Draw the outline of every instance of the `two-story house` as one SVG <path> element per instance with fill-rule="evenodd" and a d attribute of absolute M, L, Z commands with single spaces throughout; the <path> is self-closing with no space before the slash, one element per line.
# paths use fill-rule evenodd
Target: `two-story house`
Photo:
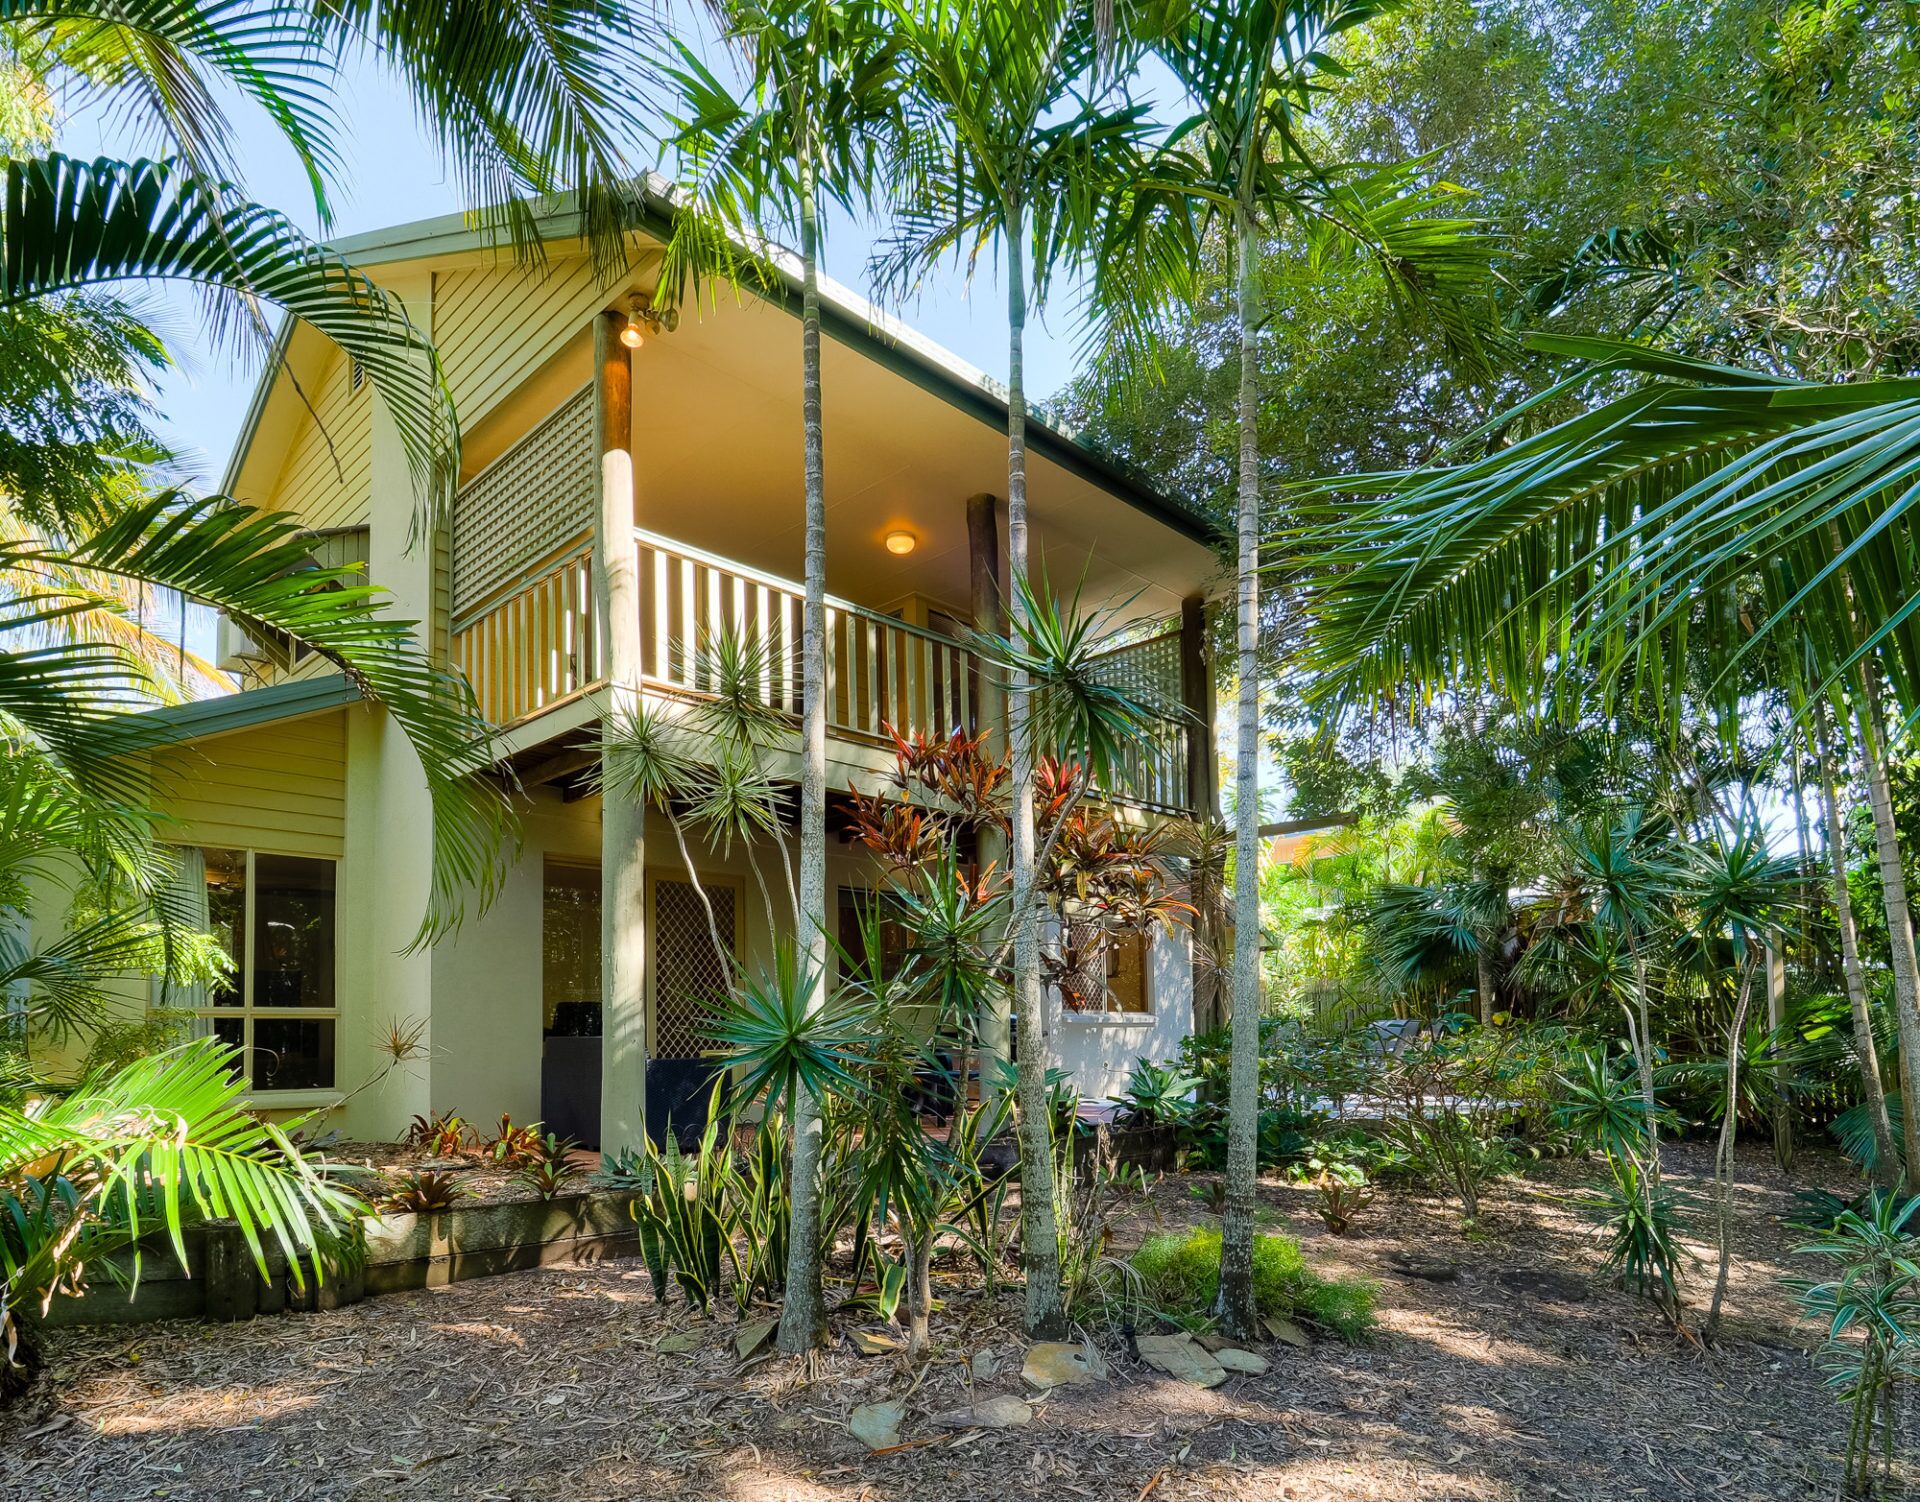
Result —
<path fill-rule="evenodd" d="M 410 548 L 415 491 L 392 421 L 348 358 L 309 327 L 293 326 L 257 390 L 224 481 L 228 493 L 304 518 L 322 561 L 358 560 L 471 682 L 516 779 L 524 835 L 499 899 L 432 948 L 410 949 L 428 889 L 427 793 L 410 743 L 323 662 L 289 662 L 228 629 L 222 649 L 248 691 L 162 713 L 172 741 L 154 757 L 155 785 L 208 923 L 230 941 L 237 978 L 221 993 L 170 999 L 246 1051 L 258 1104 L 289 1109 L 337 1103 L 350 1136 L 395 1136 L 415 1113 L 543 1121 L 592 1141 L 632 1141 L 637 1125 L 619 1104 L 647 1087 L 655 1125 L 704 1049 L 699 999 L 725 982 L 673 833 L 659 816 L 606 818 L 591 781 L 594 736 L 618 672 L 646 697 L 683 703 L 704 692 L 696 643 L 715 622 L 747 623 L 772 647 L 765 696 L 797 715 L 803 521 L 799 299 L 724 292 L 668 329 L 627 328 L 629 310 L 648 303 L 658 260 L 645 241 L 624 278 L 602 282 L 584 245 L 530 273 L 453 215 L 345 241 L 341 252 L 403 301 L 440 350 L 463 428 L 461 483 L 444 533 Z M 892 762 L 881 733 L 994 724 L 1003 699 L 955 632 L 994 619 L 1004 572 L 1005 402 L 984 376 L 846 292 L 826 289 L 823 363 L 828 520 L 830 789 L 877 788 Z M 1082 581 L 1084 599 L 1121 601 L 1144 626 L 1125 666 L 1193 714 L 1142 739 L 1113 802 L 1141 818 L 1213 807 L 1216 800 L 1204 596 L 1217 568 L 1201 518 L 1038 422 L 1028 428 L 1033 554 L 1055 580 Z M 1193 1023 L 1188 940 L 1159 938 L 1115 980 L 1108 1010 L 1053 1014 L 1050 1048 L 1090 1098 L 1116 1088 L 1137 1056 L 1167 1057 Z M 749 963 L 768 954 L 773 930 L 743 851 L 707 850 L 691 851 L 722 926 Z M 614 859 L 642 881 L 618 926 L 602 915 L 603 866 Z M 862 853 L 832 840 L 829 883 L 850 891 L 872 875 Z M 610 557 L 621 574 L 619 620 L 597 619 Z M 798 779 L 797 757 L 775 753 L 774 774 Z M 395 1066 L 396 1035 L 417 1045 Z"/>

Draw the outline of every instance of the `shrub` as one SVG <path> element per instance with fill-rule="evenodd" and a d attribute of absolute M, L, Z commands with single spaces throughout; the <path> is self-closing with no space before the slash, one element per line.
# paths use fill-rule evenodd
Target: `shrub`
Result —
<path fill-rule="evenodd" d="M 1364 1280 L 1328 1278 L 1309 1269 L 1296 1242 L 1278 1234 L 1260 1234 L 1255 1236 L 1253 1266 L 1256 1307 L 1262 1316 L 1302 1319 L 1354 1341 L 1364 1336 L 1373 1325 L 1374 1286 Z M 1173 1313 L 1210 1311 L 1217 1297 L 1222 1238 L 1218 1228 L 1201 1227 L 1184 1234 L 1166 1233 L 1150 1237 L 1130 1260 L 1150 1301 Z"/>

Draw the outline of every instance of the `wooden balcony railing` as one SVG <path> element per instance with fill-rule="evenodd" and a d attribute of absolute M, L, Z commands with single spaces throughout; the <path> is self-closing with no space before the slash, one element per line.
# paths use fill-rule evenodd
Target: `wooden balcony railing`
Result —
<path fill-rule="evenodd" d="M 653 534 L 637 531 L 643 684 L 669 693 L 698 696 L 715 690 L 713 658 L 702 647 L 726 626 L 761 643 L 761 700 L 797 717 L 801 709 L 802 587 Z M 602 682 L 594 620 L 590 551 L 583 540 L 453 622 L 452 661 L 469 678 L 486 719 L 503 728 L 540 715 Z M 975 730 L 981 666 L 959 641 L 829 596 L 827 622 L 828 729 L 838 737 L 872 743 L 882 741 L 886 729 L 944 735 L 959 727 Z M 1178 810 L 1186 804 L 1186 726 L 1160 719 L 1129 750 L 1114 796 L 1158 809 Z M 1142 671 L 1161 637 L 1131 649 L 1125 671 Z"/>

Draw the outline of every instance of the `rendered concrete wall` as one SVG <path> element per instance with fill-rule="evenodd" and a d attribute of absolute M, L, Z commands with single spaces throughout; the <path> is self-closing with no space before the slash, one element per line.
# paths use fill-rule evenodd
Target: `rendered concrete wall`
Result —
<path fill-rule="evenodd" d="M 1151 1010 L 1144 1014 L 1076 1012 L 1062 1007 L 1057 991 L 1049 991 L 1048 1028 L 1050 1048 L 1057 1066 L 1072 1072 L 1074 1085 L 1083 1099 L 1101 1101 L 1120 1093 L 1138 1058 L 1158 1063 L 1175 1057 L 1181 1040 L 1193 1030 L 1191 940 L 1184 933 L 1156 935 L 1151 949 L 1148 993 Z"/>

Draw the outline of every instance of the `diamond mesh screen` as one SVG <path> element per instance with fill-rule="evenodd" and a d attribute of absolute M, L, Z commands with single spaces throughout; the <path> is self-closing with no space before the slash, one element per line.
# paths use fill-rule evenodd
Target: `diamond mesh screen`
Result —
<path fill-rule="evenodd" d="M 711 1050 L 709 1005 L 726 991 L 730 968 L 716 952 L 699 892 L 688 882 L 660 878 L 655 882 L 653 920 L 654 976 L 652 1057 L 663 1059 L 698 1059 Z M 719 935 L 731 958 L 738 895 L 733 888 L 716 884 L 705 888 Z"/>

